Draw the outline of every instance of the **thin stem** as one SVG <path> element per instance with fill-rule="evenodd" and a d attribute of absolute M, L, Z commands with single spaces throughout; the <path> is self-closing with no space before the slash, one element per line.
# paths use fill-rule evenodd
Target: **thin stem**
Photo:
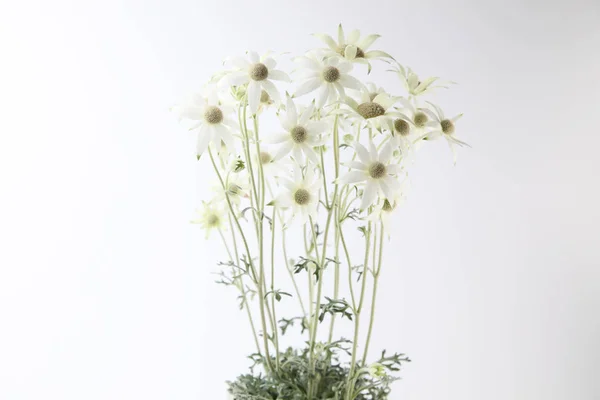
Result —
<path fill-rule="evenodd" d="M 371 303 L 370 318 L 368 330 L 362 361 L 363 365 L 366 361 L 373 327 L 374 323 L 375 313 L 375 309 L 379 277 L 382 265 L 382 260 L 384 237 L 384 231 L 383 222 L 380 222 L 380 229 L 379 256 L 377 268 L 373 265 L 374 271 L 373 273 L 374 277 L 373 289 Z"/>
<path fill-rule="evenodd" d="M 273 207 L 271 231 L 272 235 L 271 236 L 271 301 L 273 318 L 275 325 L 273 331 L 276 349 L 276 367 L 279 371 L 280 360 L 279 347 L 279 340 L 277 326 L 277 322 L 275 304 L 275 283 L 275 254 L 274 256 L 276 230 L 275 207 Z"/>

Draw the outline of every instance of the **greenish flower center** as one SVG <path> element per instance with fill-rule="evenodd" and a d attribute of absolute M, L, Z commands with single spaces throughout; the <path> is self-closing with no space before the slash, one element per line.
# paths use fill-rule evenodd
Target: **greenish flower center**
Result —
<path fill-rule="evenodd" d="M 360 104 L 357 108 L 358 113 L 364 118 L 368 119 L 380 116 L 385 114 L 385 109 L 380 104 L 373 102 L 368 102 Z"/>
<path fill-rule="evenodd" d="M 234 183 L 230 183 L 228 186 L 228 193 L 231 195 L 239 195 L 241 191 L 241 187 L 238 185 Z"/>
<path fill-rule="evenodd" d="M 260 81 L 265 80 L 268 76 L 268 72 L 269 74 L 268 68 L 262 63 L 258 63 L 251 66 L 249 71 L 251 79 L 255 80 L 256 81 Z"/>
<path fill-rule="evenodd" d="M 369 168 L 369 174 L 373 179 L 377 179 L 381 178 L 385 175 L 387 170 L 386 166 L 382 163 L 377 161 L 372 164 Z"/>
<path fill-rule="evenodd" d="M 441 128 L 444 134 L 451 135 L 454 133 L 455 129 L 453 122 L 447 119 L 440 121 L 441 127 Z"/>
<path fill-rule="evenodd" d="M 206 220 L 207 224 L 209 227 L 213 227 L 218 225 L 220 220 L 218 215 L 214 214 L 210 214 L 207 218 Z"/>
<path fill-rule="evenodd" d="M 424 113 L 419 111 L 420 112 L 416 112 L 414 116 L 414 122 L 417 127 L 422 128 L 423 128 L 428 121 L 429 120 L 428 116 Z"/>
<path fill-rule="evenodd" d="M 396 119 L 394 122 L 394 127 L 397 132 L 402 136 L 407 136 L 410 132 L 410 126 L 407 121 L 406 121 L 402 119 Z"/>
<path fill-rule="evenodd" d="M 292 140 L 296 143 L 302 143 L 306 141 L 307 137 L 307 132 L 305 128 L 301 126 L 296 126 L 291 130 L 291 134 Z"/>
<path fill-rule="evenodd" d="M 365 54 L 363 50 L 361 48 L 357 47 L 356 55 L 355 58 L 364 58 Z M 346 50 L 347 46 L 342 46 L 338 49 L 338 53 L 344 57 L 346 56 Z"/>
<path fill-rule="evenodd" d="M 340 76 L 340 72 L 338 68 L 331 66 L 329 66 L 324 70 L 322 75 L 324 80 L 329 83 L 333 83 L 339 80 Z"/>
<path fill-rule="evenodd" d="M 309 203 L 311 197 L 309 192 L 305 189 L 300 188 L 295 191 L 294 196 L 294 200 L 296 204 L 301 205 L 305 205 Z"/>
<path fill-rule="evenodd" d="M 222 110 L 215 106 L 210 106 L 205 109 L 204 116 L 205 121 L 210 124 L 218 124 L 222 122 L 223 120 L 223 115 Z"/>

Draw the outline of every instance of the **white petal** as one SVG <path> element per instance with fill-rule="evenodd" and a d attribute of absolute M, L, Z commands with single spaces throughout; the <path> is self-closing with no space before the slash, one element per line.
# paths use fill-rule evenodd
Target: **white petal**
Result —
<path fill-rule="evenodd" d="M 286 131 L 290 131 L 291 130 L 295 127 L 297 121 L 293 121 L 288 118 L 289 114 L 287 113 L 280 113 L 278 116 L 279 119 L 281 124 Z"/>
<path fill-rule="evenodd" d="M 366 173 L 363 171 L 351 171 L 346 174 L 338 179 L 339 183 L 342 184 L 350 184 L 355 183 L 362 182 L 366 181 L 368 177 Z"/>
<path fill-rule="evenodd" d="M 372 159 L 370 155 L 368 150 L 361 144 L 357 142 L 354 145 L 355 150 L 361 162 L 367 165 L 371 163 Z"/>
<path fill-rule="evenodd" d="M 287 96 L 286 107 L 286 112 L 288 121 L 292 124 L 297 124 L 298 119 L 296 106 L 291 97 Z"/>
<path fill-rule="evenodd" d="M 273 135 L 266 140 L 266 143 L 273 144 L 279 144 L 287 141 L 290 140 L 290 135 L 287 133 L 281 133 Z"/>
<path fill-rule="evenodd" d="M 337 50 L 337 45 L 336 43 L 331 36 L 324 34 L 315 34 L 313 35 L 322 41 L 331 49 L 335 51 Z"/>
<path fill-rule="evenodd" d="M 239 86 L 249 81 L 249 77 L 247 72 L 245 71 L 239 71 L 235 72 L 232 72 L 232 73 L 228 75 L 228 81 L 230 85 L 235 86 Z"/>
<path fill-rule="evenodd" d="M 307 124 L 304 124 L 309 132 L 313 135 L 317 135 L 325 132 L 328 126 L 327 122 L 321 121 L 315 121 Z M 303 125 L 301 120 L 300 125 Z M 304 115 L 303 113 L 303 117 L 304 119 Z"/>
<path fill-rule="evenodd" d="M 375 160 L 382 161 L 378 159 L 380 158 L 379 157 L 376 146 L 372 140 L 369 140 L 369 151 L 371 159 L 371 160 Z"/>
<path fill-rule="evenodd" d="M 296 97 L 298 97 L 311 92 L 317 89 L 321 85 L 321 81 L 318 79 L 311 79 L 306 81 L 298 87 L 294 95 Z"/>
<path fill-rule="evenodd" d="M 318 92 L 317 97 L 317 106 L 318 108 L 322 108 L 326 103 L 328 98 L 329 98 L 330 92 L 329 93 L 330 88 L 328 84 L 323 84 L 325 85 L 322 85 Z"/>
<path fill-rule="evenodd" d="M 354 89 L 357 90 L 364 90 L 364 85 L 357 79 L 352 76 L 348 75 L 341 75 L 339 81 L 339 83 L 348 88 Z"/>
<path fill-rule="evenodd" d="M 304 158 L 302 154 L 302 152 L 299 146 L 294 146 L 292 150 L 292 153 L 295 160 L 299 165 L 304 165 Z"/>
<path fill-rule="evenodd" d="M 367 166 L 364 164 L 358 161 L 349 161 L 351 162 L 341 163 L 345 166 L 349 168 L 356 169 L 360 170 L 365 171 L 367 170 Z"/>
<path fill-rule="evenodd" d="M 384 145 L 384 146 L 379 156 L 379 161 L 380 161 L 384 163 L 390 162 L 389 161 L 393 153 L 393 150 L 395 146 L 390 142 L 389 142 Z"/>
<path fill-rule="evenodd" d="M 374 201 L 377 196 L 378 190 L 379 185 L 373 180 L 369 180 L 363 191 L 363 195 L 360 207 L 361 211 L 367 209 Z"/>
<path fill-rule="evenodd" d="M 341 22 L 338 26 L 338 42 L 340 45 L 344 45 L 345 43 L 345 36 L 343 28 Z"/>
<path fill-rule="evenodd" d="M 316 71 L 320 71 L 322 68 L 320 64 L 315 60 L 309 57 L 303 56 L 302 57 L 298 57 L 293 60 L 302 67 L 305 68 Z"/>
<path fill-rule="evenodd" d="M 202 129 L 199 133 L 197 139 L 197 155 L 200 156 L 206 149 L 210 140 L 210 135 L 207 129 Z"/>
<path fill-rule="evenodd" d="M 284 72 L 280 70 L 269 70 L 268 77 L 268 79 L 276 80 L 277 81 L 290 82 L 291 80 L 289 76 Z"/>
<path fill-rule="evenodd" d="M 367 36 L 357 44 L 364 51 L 366 51 L 374 42 L 376 40 L 381 36 L 377 34 L 372 34 Z"/>
<path fill-rule="evenodd" d="M 357 57 L 356 56 L 358 49 L 355 45 L 349 45 L 345 47 L 344 53 L 344 57 L 349 60 L 353 60 Z"/>
<path fill-rule="evenodd" d="M 310 103 L 308 107 L 304 110 L 298 122 L 299 125 L 304 126 L 306 125 L 310 118 L 311 118 L 314 111 L 314 103 Z"/>
<path fill-rule="evenodd" d="M 279 92 L 274 84 L 268 80 L 265 80 L 261 82 L 261 84 L 262 88 L 267 92 L 272 100 L 277 104 L 279 104 L 281 100 Z"/>
<path fill-rule="evenodd" d="M 253 51 L 249 51 L 248 54 L 249 59 L 252 64 L 255 64 L 260 62 L 260 58 L 257 52 Z"/>
<path fill-rule="evenodd" d="M 269 71 L 269 78 L 271 78 L 272 69 L 275 68 L 276 64 L 276 62 L 273 58 L 269 57 L 267 57 L 261 61 L 268 69 Z"/>
<path fill-rule="evenodd" d="M 383 51 L 378 50 L 374 50 L 372 51 L 366 52 L 364 57 L 368 59 L 381 58 L 389 58 L 393 60 L 393 57 L 389 54 Z"/>
<path fill-rule="evenodd" d="M 246 70 L 250 67 L 250 63 L 244 57 L 240 57 L 239 56 L 235 57 L 231 57 L 229 61 L 237 68 L 241 69 Z"/>
<path fill-rule="evenodd" d="M 293 143 L 290 141 L 283 143 L 281 146 L 273 156 L 274 160 L 278 160 L 290 153 L 291 149 L 292 151 Z"/>
<path fill-rule="evenodd" d="M 302 150 L 306 157 L 316 164 L 319 164 L 319 159 L 315 151 L 310 146 L 306 145 L 302 146 L 301 145 Z"/>
<path fill-rule="evenodd" d="M 248 103 L 250 110 L 252 114 L 256 114 L 258 107 L 260 103 L 261 90 L 261 86 L 257 81 L 251 80 L 248 86 Z"/>
<path fill-rule="evenodd" d="M 357 29 L 355 29 L 348 34 L 347 41 L 350 44 L 356 44 L 358 41 L 360 37 L 360 31 Z"/>

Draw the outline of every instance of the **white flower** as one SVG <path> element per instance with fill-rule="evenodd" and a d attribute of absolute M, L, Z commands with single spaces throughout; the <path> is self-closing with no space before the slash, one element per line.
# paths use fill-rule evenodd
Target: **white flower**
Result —
<path fill-rule="evenodd" d="M 369 48 L 381 35 L 374 34 L 368 35 L 361 39 L 359 30 L 353 30 L 346 37 L 341 23 L 338 27 L 338 32 L 337 43 L 330 35 L 324 34 L 316 34 L 314 35 L 326 44 L 331 52 L 338 54 L 347 59 L 353 62 L 368 64 L 370 69 L 370 65 L 368 60 L 386 58 L 393 59 L 393 57 L 387 53 L 377 50 L 368 51 Z"/>
<path fill-rule="evenodd" d="M 353 120 L 354 124 L 358 123 L 362 124 L 363 122 L 368 126 L 375 129 L 380 130 L 384 128 L 391 129 L 393 120 L 397 116 L 397 112 L 392 107 L 399 99 L 384 92 L 378 94 L 373 98 L 370 97 L 370 93 L 366 90 L 360 91 L 358 101 L 350 97 L 346 97 L 343 101 L 350 109 L 343 109 L 335 110 L 334 113 L 346 115 L 349 119 Z"/>
<path fill-rule="evenodd" d="M 225 209 L 221 207 L 216 205 L 211 202 L 207 203 L 203 201 L 202 209 L 196 209 L 197 217 L 191 221 L 192 223 L 199 224 L 202 228 L 206 230 L 206 238 L 208 238 L 212 230 L 216 229 L 219 230 L 225 228 L 226 220 L 226 214 Z"/>
<path fill-rule="evenodd" d="M 322 184 L 319 176 L 315 174 L 312 168 L 308 167 L 304 175 L 302 173 L 302 169 L 297 165 L 295 165 L 293 174 L 294 178 L 293 181 L 285 177 L 280 177 L 280 181 L 283 187 L 283 191 L 278 196 L 275 200 L 275 206 L 284 209 L 291 208 L 292 212 L 292 218 L 298 217 L 301 223 L 307 222 L 309 217 L 316 218 L 317 214 L 317 207 L 319 203 L 319 192 Z"/>
<path fill-rule="evenodd" d="M 449 88 L 448 84 L 452 84 L 455 82 L 440 82 L 438 77 L 431 77 L 421 81 L 416 73 L 415 73 L 408 67 L 404 67 L 398 63 L 397 64 L 396 69 L 390 70 L 397 73 L 404 87 L 405 87 L 409 94 L 416 96 L 424 94 L 436 88 Z"/>
<path fill-rule="evenodd" d="M 471 147 L 468 144 L 458 139 L 454 136 L 455 132 L 455 124 L 457 120 L 461 118 L 463 114 L 459 114 L 452 118 L 446 118 L 441 108 L 432 103 L 428 102 L 428 104 L 436 111 L 434 112 L 426 109 L 422 110 L 432 119 L 425 125 L 432 130 L 423 135 L 423 138 L 427 140 L 434 140 L 443 137 L 446 139 L 453 155 L 453 162 L 456 164 L 457 153 L 454 145 Z"/>
<path fill-rule="evenodd" d="M 316 96 L 317 107 L 322 108 L 325 104 L 330 104 L 345 96 L 345 88 L 360 90 L 364 87 L 360 81 L 348 74 L 352 69 L 352 64 L 338 57 L 327 58 L 323 60 L 310 56 L 302 56 L 295 59 L 298 64 L 305 69 L 300 71 L 299 75 L 302 82 L 297 89 L 294 96 L 297 97 L 310 93 L 318 89 Z"/>
<path fill-rule="evenodd" d="M 418 148 L 421 143 L 421 136 L 430 118 L 423 111 L 415 106 L 411 101 L 400 97 L 399 101 L 403 107 L 399 109 L 396 114 L 397 118 L 392 121 L 392 131 L 397 142 L 403 154 L 403 158 L 409 152 L 413 152 Z"/>
<path fill-rule="evenodd" d="M 390 164 L 394 145 L 389 142 L 384 145 L 379 154 L 373 141 L 369 141 L 369 150 L 359 143 L 355 143 L 355 149 L 360 161 L 353 161 L 347 164 L 352 170 L 338 180 L 340 184 L 366 183 L 363 193 L 360 208 L 363 211 L 373 204 L 379 193 L 382 198 L 393 198 L 395 191 L 400 190 L 400 185 L 395 175 L 401 172 L 401 167 L 396 164 Z"/>
<path fill-rule="evenodd" d="M 207 97 L 197 94 L 193 95 L 188 103 L 182 106 L 177 108 L 180 118 L 187 119 L 195 121 L 189 130 L 198 130 L 197 149 L 198 158 L 204 152 L 211 141 L 220 148 L 221 141 L 223 141 L 229 150 L 233 152 L 234 146 L 234 142 L 231 130 L 237 128 L 237 123 L 230 116 L 234 110 L 230 107 L 221 103 L 214 92 Z"/>
<path fill-rule="evenodd" d="M 259 163 L 262 165 L 263 172 L 266 177 L 277 177 L 285 174 L 289 174 L 290 168 L 285 162 L 286 159 L 275 159 L 275 153 L 269 149 L 268 149 L 261 145 L 261 150 L 259 155 L 256 154 L 256 151 L 253 152 L 253 156 L 254 162 Z"/>
<path fill-rule="evenodd" d="M 274 102 L 279 103 L 280 97 L 278 90 L 272 80 L 279 81 L 289 82 L 290 78 L 285 72 L 275 69 L 276 61 L 267 55 L 260 57 L 253 51 L 249 51 L 248 58 L 240 57 L 234 57 L 229 60 L 237 70 L 229 73 L 227 77 L 230 84 L 236 86 L 247 84 L 247 95 L 249 108 L 252 114 L 256 114 L 260 104 L 263 89 Z"/>
<path fill-rule="evenodd" d="M 380 198 L 378 202 L 373 207 L 372 211 L 366 219 L 373 222 L 377 222 L 381 221 L 385 230 L 389 232 L 391 227 L 390 219 L 395 210 L 405 202 L 409 186 L 409 180 L 405 177 L 400 184 L 398 189 L 393 191 L 392 196 L 388 198 Z"/>
<path fill-rule="evenodd" d="M 270 143 L 281 144 L 274 157 L 277 160 L 292 152 L 296 162 L 300 164 L 304 164 L 302 155 L 316 164 L 320 162 L 313 148 L 322 144 L 321 137 L 328 125 L 322 121 L 311 121 L 310 119 L 314 111 L 314 105 L 311 103 L 299 116 L 296 106 L 291 98 L 287 97 L 286 112 L 279 115 L 281 124 L 286 132 L 274 136 L 270 139 Z"/>
<path fill-rule="evenodd" d="M 248 198 L 249 195 L 250 179 L 246 172 L 232 172 L 227 175 L 224 183 L 225 187 L 223 187 L 220 183 L 214 187 L 216 194 L 214 200 L 223 204 L 226 204 L 227 198 L 228 196 L 232 204 L 239 205 L 243 198 Z"/>

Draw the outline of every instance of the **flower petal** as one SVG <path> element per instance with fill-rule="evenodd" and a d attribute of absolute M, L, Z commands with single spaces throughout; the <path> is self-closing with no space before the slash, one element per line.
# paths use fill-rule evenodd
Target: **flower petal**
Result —
<path fill-rule="evenodd" d="M 351 171 L 342 176 L 343 177 L 338 178 L 338 183 L 341 184 L 349 184 L 361 182 L 365 182 L 368 178 L 367 174 L 363 171 Z"/>
<path fill-rule="evenodd" d="M 277 81 L 290 82 L 291 80 L 289 76 L 284 72 L 280 70 L 269 70 L 268 77 L 268 79 L 276 80 Z"/>
<path fill-rule="evenodd" d="M 372 159 L 370 155 L 368 150 L 361 144 L 357 142 L 354 145 L 355 150 L 359 158 L 364 164 L 368 165 L 371 163 Z"/>
<path fill-rule="evenodd" d="M 373 180 L 368 180 L 368 182 L 364 189 L 360 209 L 363 210 L 367 209 L 373 203 L 377 196 L 379 186 L 377 182 Z"/>
<path fill-rule="evenodd" d="M 306 81 L 299 86 L 296 91 L 294 95 L 296 97 L 298 97 L 311 92 L 317 89 L 321 85 L 321 81 L 318 79 L 314 78 Z"/>
<path fill-rule="evenodd" d="M 256 114 L 258 107 L 260 103 L 261 89 L 261 85 L 257 81 L 251 80 L 248 86 L 248 103 L 250 110 L 252 114 Z"/>

